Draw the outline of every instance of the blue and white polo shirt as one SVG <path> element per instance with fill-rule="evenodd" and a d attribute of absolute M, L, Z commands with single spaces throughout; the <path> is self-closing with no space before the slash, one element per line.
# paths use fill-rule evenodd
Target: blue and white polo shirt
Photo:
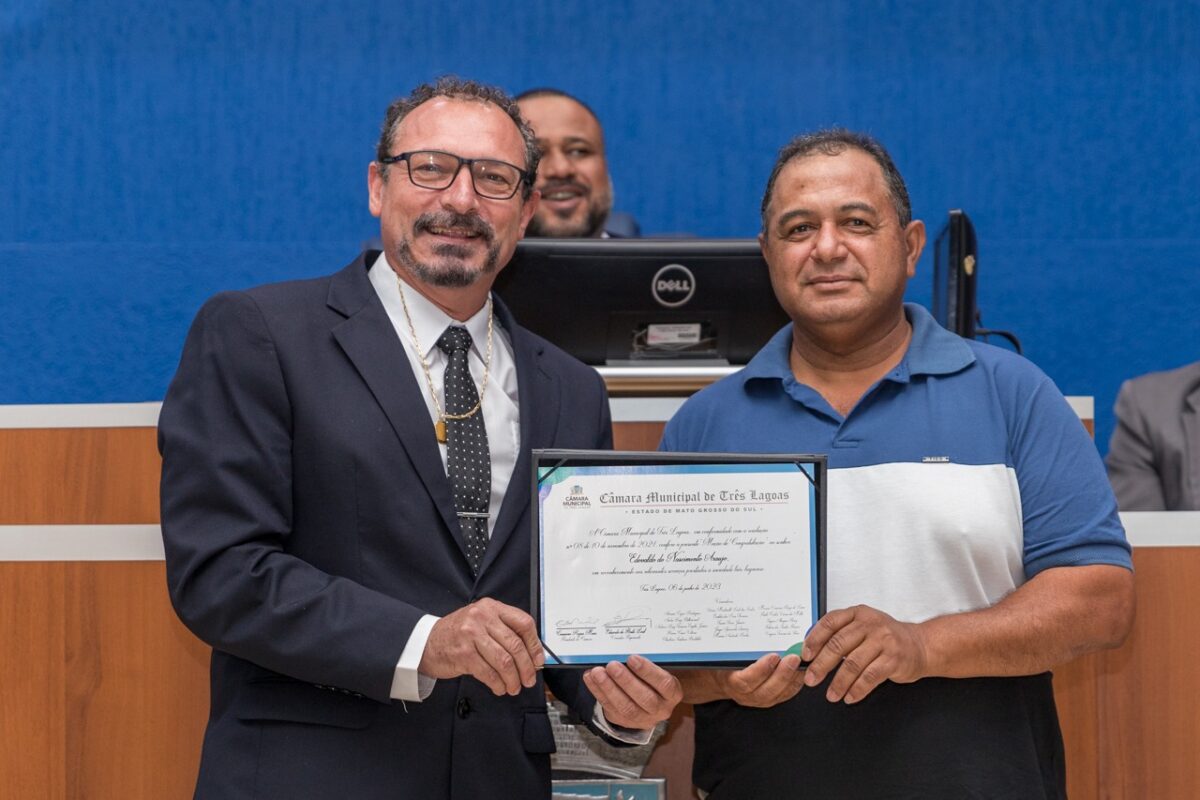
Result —
<path fill-rule="evenodd" d="M 812 388 L 796 381 L 788 364 L 792 327 L 778 332 L 744 369 L 692 396 L 666 426 L 661 449 L 671 451 L 786 453 L 822 453 L 828 455 L 827 598 L 829 610 L 864 603 L 908 623 L 991 606 L 1042 570 L 1066 565 L 1107 564 L 1131 568 L 1130 552 L 1101 460 L 1084 427 L 1050 379 L 1029 361 L 1009 351 L 961 338 L 941 328 L 921 306 L 904 305 L 914 332 L 907 352 L 898 366 L 871 388 L 844 419 Z"/>

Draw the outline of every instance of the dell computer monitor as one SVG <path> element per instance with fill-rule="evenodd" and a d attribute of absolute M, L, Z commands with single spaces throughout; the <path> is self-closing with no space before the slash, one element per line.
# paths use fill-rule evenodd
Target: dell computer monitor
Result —
<path fill-rule="evenodd" d="M 513 261 L 498 275 L 494 289 L 522 324 L 588 364 L 618 366 L 641 365 L 743 365 L 789 320 L 776 301 L 757 241 L 752 239 L 568 239 L 536 238 L 519 241 Z"/>
<path fill-rule="evenodd" d="M 977 249 L 975 231 L 969 218 L 962 210 L 951 210 L 946 224 L 935 239 L 932 311 L 935 318 L 946 329 L 968 338 L 975 338 L 977 321 L 976 297 Z"/>

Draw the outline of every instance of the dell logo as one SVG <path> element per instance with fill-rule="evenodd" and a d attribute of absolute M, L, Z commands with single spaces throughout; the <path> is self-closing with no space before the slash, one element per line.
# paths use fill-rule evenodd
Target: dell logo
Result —
<path fill-rule="evenodd" d="M 660 269 L 653 278 L 651 288 L 653 297 L 660 305 L 670 308 L 682 306 L 690 300 L 695 290 L 695 279 L 693 273 L 686 267 L 680 264 L 668 264 Z"/>

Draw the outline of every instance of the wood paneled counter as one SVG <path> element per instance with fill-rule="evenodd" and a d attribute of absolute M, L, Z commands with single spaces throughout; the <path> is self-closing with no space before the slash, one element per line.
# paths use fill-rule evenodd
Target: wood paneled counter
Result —
<path fill-rule="evenodd" d="M 208 650 L 176 620 L 166 593 L 157 504 L 159 462 L 155 445 L 156 403 L 106 406 L 0 406 L 0 733 L 0 797 L 145 800 L 191 797 L 206 709 Z M 1180 798 L 1200 796 L 1200 728 L 1194 720 L 1200 680 L 1200 513 L 1124 514 L 1137 568 L 1138 619 L 1131 639 L 1119 650 L 1086 656 L 1056 671 L 1055 686 L 1067 742 L 1069 782 L 1072 797 Z M 683 398 L 651 396 L 614 387 L 613 409 L 618 449 L 655 449 L 662 425 Z M 691 710 L 681 707 L 647 770 L 669 778 L 671 799 L 690 797 Z M 1082 417 L 1091 417 L 1087 400 L 1072 400 Z"/>

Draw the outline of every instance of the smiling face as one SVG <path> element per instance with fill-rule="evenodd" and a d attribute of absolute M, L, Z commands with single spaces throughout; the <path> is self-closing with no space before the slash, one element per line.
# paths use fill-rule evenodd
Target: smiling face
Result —
<path fill-rule="evenodd" d="M 845 341 L 866 340 L 875 332 L 894 326 L 903 315 L 902 304 L 906 281 L 912 277 L 925 240 L 924 224 L 915 220 L 902 228 L 879 164 L 866 153 L 852 147 L 835 156 L 816 154 L 801 157 L 787 164 L 779 174 L 767 210 L 766 225 L 759 238 L 777 298 L 798 329 L 816 337 L 836 337 Z"/>
<path fill-rule="evenodd" d="M 537 185 L 542 198 L 530 228 L 530 236 L 586 237 L 599 236 L 612 207 L 612 190 L 605 157 L 603 135 L 598 121 L 587 109 L 572 99 L 556 95 L 535 95 L 519 101 L 520 112 L 533 129 L 542 154 Z"/>
<path fill-rule="evenodd" d="M 446 189 L 430 189 L 415 185 L 409 178 L 409 165 L 404 162 L 391 165 L 385 175 L 379 163 L 373 161 L 368 173 L 370 213 L 380 218 L 382 241 L 390 263 L 414 286 L 451 289 L 473 286 L 482 301 L 498 270 L 508 262 L 537 204 L 536 192 L 524 201 L 521 190 L 507 200 L 487 199 L 476 194 L 468 167 L 464 166 Z M 492 158 L 526 168 L 524 143 L 518 128 L 503 110 L 487 102 L 437 96 L 412 110 L 401 122 L 391 143 L 391 155 L 420 150 L 444 151 L 465 158 Z"/>

